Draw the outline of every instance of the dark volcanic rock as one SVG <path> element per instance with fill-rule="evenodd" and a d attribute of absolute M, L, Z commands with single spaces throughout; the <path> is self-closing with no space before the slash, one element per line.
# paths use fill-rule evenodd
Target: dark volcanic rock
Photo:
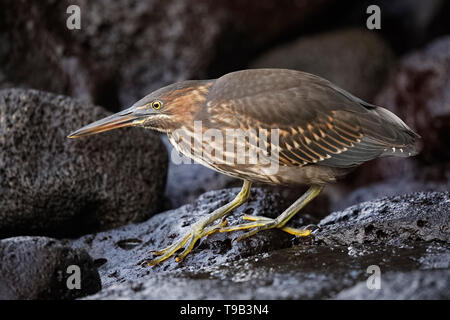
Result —
<path fill-rule="evenodd" d="M 420 300 L 427 299 L 450 299 L 450 274 L 449 270 L 434 270 L 432 271 L 416 271 L 403 273 L 397 272 L 388 273 L 382 276 L 381 285 L 380 290 L 368 290 L 366 282 L 362 282 L 339 293 L 335 298 L 349 300 L 369 300 L 380 300 L 384 299 L 393 300 L 407 300 L 416 299 Z"/>
<path fill-rule="evenodd" d="M 101 283 L 97 268 L 89 255 L 83 250 L 66 247 L 56 240 L 44 237 L 17 237 L 0 240 L 0 299 L 72 299 L 95 293 L 101 289 Z M 74 283 L 69 277 L 75 273 L 67 267 L 77 265 L 80 271 L 80 289 L 68 289 L 67 282 Z"/>
<path fill-rule="evenodd" d="M 251 64 L 251 68 L 262 68 L 269 67 L 293 69 L 304 71 L 321 76 L 361 98 L 371 102 L 383 84 L 394 62 L 394 55 L 387 43 L 375 33 L 358 29 L 344 29 L 300 38 L 293 42 L 271 50 Z"/>
<path fill-rule="evenodd" d="M 337 246 L 297 246 L 254 255 L 237 261 L 198 268 L 159 273 L 143 279 L 122 283 L 117 282 L 98 293 L 85 299 L 250 299 L 298 299 L 353 298 L 373 297 L 377 299 L 394 298 L 394 288 L 398 290 L 402 298 L 414 299 L 429 298 L 448 298 L 448 269 L 436 270 L 422 270 L 421 260 L 416 258 L 426 256 L 430 244 L 419 243 L 413 247 L 398 248 L 387 246 L 375 246 L 371 245 L 347 247 Z M 371 274 L 367 272 L 368 266 L 378 265 L 381 270 L 381 295 L 375 293 L 366 286 L 366 282 Z M 442 277 L 442 283 L 435 283 Z M 447 252 L 450 252 L 450 247 L 446 247 Z M 402 274 L 401 279 L 395 277 Z"/>
<path fill-rule="evenodd" d="M 167 246 L 186 233 L 192 224 L 222 205 L 232 200 L 240 189 L 235 189 L 206 192 L 193 204 L 159 214 L 145 222 L 126 226 L 94 235 L 87 235 L 74 242 L 73 246 L 77 248 L 84 248 L 96 259 L 102 259 L 105 263 L 99 269 L 103 284 L 107 286 L 114 283 L 129 280 L 134 280 L 168 270 L 187 269 L 220 265 L 226 262 L 238 260 L 246 256 L 291 246 L 292 236 L 278 230 L 270 230 L 266 232 L 262 232 L 241 242 L 232 243 L 232 239 L 236 237 L 236 233 L 224 233 L 214 234 L 205 239 L 179 264 L 172 258 L 161 264 L 150 268 L 140 265 L 144 259 L 153 257 L 149 251 L 160 249 Z M 252 192 L 250 200 L 228 216 L 229 225 L 243 222 L 239 218 L 243 213 L 274 217 L 281 213 L 287 206 L 277 194 L 266 194 L 262 190 L 255 188 Z M 296 221 L 302 224 L 310 224 L 306 221 Z"/>
<path fill-rule="evenodd" d="M 225 175 L 199 164 L 184 164 L 176 165 L 171 162 L 169 164 L 167 183 L 165 195 L 170 203 L 170 208 L 176 208 L 182 205 L 190 203 L 196 200 L 199 196 L 207 191 L 217 190 L 242 185 L 242 181 L 238 179 Z"/>
<path fill-rule="evenodd" d="M 419 174 L 428 166 L 440 171 L 440 179 L 449 179 L 448 167 L 450 159 L 450 108 L 450 37 L 446 36 L 436 40 L 423 49 L 407 55 L 399 61 L 399 65 L 395 68 L 375 100 L 376 104 L 388 108 L 400 117 L 415 131 L 423 137 L 418 142 L 419 155 L 412 158 L 385 158 L 377 159 L 358 168 L 346 181 L 358 185 L 366 184 L 390 178 L 400 178 L 413 172 Z"/>
<path fill-rule="evenodd" d="M 104 285 L 104 290 L 86 299 L 304 299 L 341 298 L 351 294 L 362 296 L 373 294 L 364 284 L 371 274 L 367 267 L 375 265 L 380 268 L 384 295 L 375 298 L 389 297 L 390 288 L 388 282 L 398 274 L 402 274 L 413 282 L 424 284 L 426 293 L 421 292 L 421 287 L 416 285 L 406 286 L 403 279 L 399 285 L 403 296 L 411 299 L 444 297 L 448 281 L 437 285 L 432 282 L 441 274 L 435 270 L 448 272 L 450 260 L 449 221 L 448 215 L 450 203 L 449 193 L 421 193 L 372 201 L 353 207 L 324 219 L 315 234 L 315 238 L 299 238 L 291 242 L 291 237 L 277 230 L 263 231 L 241 243 L 231 245 L 232 234 L 215 234 L 203 240 L 180 265 L 171 259 L 155 267 L 149 268 L 140 266 L 138 261 L 149 256 L 148 251 L 168 244 L 202 216 L 232 198 L 238 189 L 205 193 L 196 203 L 158 215 L 143 223 L 84 237 L 71 243 L 72 247 L 83 248 L 99 261 L 105 263 L 98 269 Z M 275 194 L 265 195 L 260 189 L 255 189 L 250 202 L 229 217 L 230 225 L 239 222 L 236 218 L 244 212 L 260 215 L 274 216 L 280 213 L 279 197 Z M 367 234 L 363 236 L 355 235 L 354 229 Z M 300 224 L 310 223 L 304 220 Z"/>
<path fill-rule="evenodd" d="M 0 90 L 0 237 L 29 234 L 61 236 L 79 235 L 122 225 L 126 223 L 147 219 L 159 209 L 166 179 L 167 156 L 165 148 L 157 135 L 143 129 L 121 130 L 76 140 L 66 139 L 67 134 L 83 125 L 108 115 L 103 109 L 62 96 L 31 90 L 13 90 Z"/>
<path fill-rule="evenodd" d="M 348 272 L 348 262 L 349 258 L 346 248 L 308 247 L 299 246 L 263 253 L 255 254 L 250 257 L 196 269 L 192 268 L 178 272 L 174 271 L 158 274 L 148 278 L 123 284 L 118 283 L 87 299 L 235 299 L 303 299 L 322 298 L 349 286 L 356 282 L 365 271 L 360 267 L 352 273 Z M 327 258 L 331 263 L 322 263 Z M 358 264 L 354 263 L 351 267 Z"/>
<path fill-rule="evenodd" d="M 441 241 L 450 243 L 450 192 L 420 192 L 399 196 L 390 197 L 362 203 L 331 214 L 319 223 L 319 229 L 314 233 L 316 241 L 329 244 L 350 245 L 356 243 L 373 243 L 397 245 L 411 241 Z"/>
<path fill-rule="evenodd" d="M 76 0 L 27 2 L 9 0 L 0 2 L 0 62 L 0 87 L 22 86 L 71 95 L 114 109 L 128 105 L 152 91 L 169 83 L 190 78 L 203 78 L 217 52 L 225 51 L 223 60 L 215 66 L 219 68 L 230 59 L 230 50 L 237 50 L 245 57 L 245 52 L 267 43 L 280 33 L 295 25 L 304 23 L 320 12 L 331 0 L 280 1 L 275 4 L 272 0 L 252 1 L 231 0 L 227 1 L 189 0 L 152 0 L 147 1 L 125 0 L 116 1 L 102 0 L 98 1 Z M 70 30 L 66 28 L 66 20 L 71 16 L 65 12 L 70 5 L 79 5 L 81 10 L 81 30 Z"/>
<path fill-rule="evenodd" d="M 415 177 L 410 175 L 397 178 L 390 179 L 380 182 L 357 188 L 344 197 L 335 198 L 331 209 L 334 211 L 342 210 L 350 206 L 363 202 L 388 196 L 392 196 L 415 192 L 436 191 L 445 191 L 450 190 L 450 175 L 446 181 L 432 179 L 424 177 Z"/>
<path fill-rule="evenodd" d="M 396 52 L 406 52 L 418 47 L 426 43 L 440 35 L 448 34 L 450 26 L 448 20 L 448 12 L 450 8 L 448 1 L 444 0 L 430 0 L 426 1 L 414 0 L 379 0 L 375 1 L 371 0 L 357 0 L 359 1 L 341 2 L 340 12 L 334 13 L 340 15 L 341 21 L 345 21 L 345 25 L 352 25 L 365 26 L 366 20 L 370 16 L 365 12 L 370 5 L 379 5 L 381 12 L 381 29 L 371 31 L 381 34 L 392 45 Z"/>
<path fill-rule="evenodd" d="M 410 126 L 423 137 L 421 157 L 428 161 L 439 160 L 449 161 L 450 157 L 450 137 L 448 133 L 450 129 L 450 86 L 450 37 L 446 36 L 435 41 L 422 50 L 411 54 L 403 58 L 391 78 L 386 84 L 376 100 L 378 104 L 388 107 L 403 119 Z"/>

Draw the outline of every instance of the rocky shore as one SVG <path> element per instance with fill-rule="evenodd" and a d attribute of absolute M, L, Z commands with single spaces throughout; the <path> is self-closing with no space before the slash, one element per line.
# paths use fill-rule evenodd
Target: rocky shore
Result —
<path fill-rule="evenodd" d="M 450 30 L 445 11 L 450 7 L 444 0 L 422 2 L 398 1 L 396 6 L 382 0 L 383 29 L 370 32 L 361 21 L 366 21 L 365 1 L 351 1 L 345 5 L 333 0 L 281 1 L 276 7 L 268 0 L 250 2 L 231 0 L 211 5 L 211 1 L 106 1 L 76 1 L 83 9 L 83 30 L 67 33 L 56 26 L 65 25 L 65 10 L 70 1 L 25 2 L 8 0 L 0 4 L 0 200 L 0 299 L 450 299 Z M 319 74 L 364 99 L 392 110 L 422 136 L 419 155 L 411 158 L 382 158 L 364 164 L 343 180 L 328 187 L 289 223 L 296 227 L 309 226 L 313 234 L 300 239 L 278 230 L 263 231 L 239 243 L 232 240 L 240 233 L 218 233 L 201 240 L 181 264 L 172 259 L 151 268 L 142 263 L 151 256 L 151 251 L 166 246 L 185 233 L 191 224 L 234 198 L 241 182 L 196 164 L 177 166 L 170 161 L 172 149 L 164 135 L 139 128 L 123 129 L 79 140 L 66 139 L 70 131 L 126 107 L 154 89 L 184 79 L 213 78 L 237 69 L 267 67 L 291 68 Z M 276 217 L 303 192 L 302 188 L 285 188 L 256 185 L 249 200 L 228 217 L 229 225 L 238 224 L 243 214 Z M 379 270 L 380 288 L 372 288 L 369 283 L 374 269 Z"/>

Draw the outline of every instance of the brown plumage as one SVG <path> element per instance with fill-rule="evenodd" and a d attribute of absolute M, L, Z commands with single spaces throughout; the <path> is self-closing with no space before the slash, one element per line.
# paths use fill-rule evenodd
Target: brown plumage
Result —
<path fill-rule="evenodd" d="M 250 186 L 251 182 L 260 182 L 274 184 L 304 184 L 313 186 L 310 193 L 316 195 L 326 183 L 333 182 L 356 166 L 378 157 L 389 156 L 407 157 L 417 154 L 415 143 L 418 136 L 398 117 L 386 109 L 365 102 L 326 80 L 304 72 L 280 69 L 256 69 L 229 73 L 215 80 L 187 81 L 174 84 L 153 92 L 136 103 L 131 108 L 82 128 L 69 136 L 77 137 L 125 126 L 142 126 L 167 133 L 170 141 L 178 151 L 217 171 L 243 179 Z M 277 130 L 279 142 L 276 146 L 269 141 L 258 141 L 256 148 L 264 143 L 267 150 L 265 165 L 258 163 L 237 163 L 238 150 L 226 153 L 225 141 L 201 140 L 195 133 L 195 122 L 202 123 L 202 134 L 211 129 L 224 133 L 228 129 L 240 129 L 247 133 L 253 130 Z M 306 198 L 282 214 L 284 220 L 271 219 L 238 228 L 215 225 L 218 231 L 231 231 L 252 228 L 259 230 L 271 227 L 285 228 L 286 217 L 298 211 L 309 199 L 306 193 Z M 230 212 L 225 209 L 212 220 L 207 222 L 189 238 L 194 244 L 207 225 Z M 162 261 L 174 253 L 172 246 L 160 259 L 152 260 L 151 264 Z M 267 168 L 274 160 L 279 167 L 277 171 L 268 173 Z M 251 133 L 244 141 L 248 149 L 256 147 L 249 142 Z M 230 156 L 231 162 L 218 161 L 226 154 Z M 189 244 L 180 257 L 184 256 L 190 251 Z M 209 148 L 214 149 L 213 153 L 201 154 Z M 278 155 L 275 160 L 269 156 L 276 151 Z M 242 192 L 246 193 L 245 184 Z M 298 235 L 302 232 L 291 232 Z"/>

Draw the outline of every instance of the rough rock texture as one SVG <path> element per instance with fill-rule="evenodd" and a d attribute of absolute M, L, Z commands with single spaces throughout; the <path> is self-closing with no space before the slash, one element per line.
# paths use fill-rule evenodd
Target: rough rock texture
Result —
<path fill-rule="evenodd" d="M 441 241 L 450 243 L 450 192 L 419 192 L 400 196 L 397 196 L 361 203 L 341 211 L 332 213 L 319 223 L 319 228 L 315 233 L 315 240 L 327 244 L 351 245 L 355 243 L 373 243 L 397 245 L 411 241 Z"/>
<path fill-rule="evenodd" d="M 171 162 L 169 164 L 166 192 L 166 196 L 170 204 L 170 208 L 177 208 L 185 204 L 191 203 L 196 200 L 199 196 L 207 191 L 217 190 L 229 187 L 236 187 L 242 185 L 242 181 L 236 178 L 230 177 L 196 163 L 176 165 Z"/>
<path fill-rule="evenodd" d="M 246 256 L 290 246 L 291 236 L 278 230 L 273 230 L 260 234 L 238 243 L 232 244 L 232 239 L 237 235 L 232 233 L 214 234 L 201 241 L 193 251 L 182 263 L 176 263 L 173 258 L 168 260 L 164 263 L 150 268 L 141 265 L 144 259 L 153 257 L 149 251 L 160 249 L 167 246 L 186 233 L 191 225 L 205 215 L 232 200 L 240 189 L 232 189 L 208 192 L 204 194 L 193 204 L 159 214 L 142 223 L 128 225 L 121 228 L 83 237 L 73 243 L 73 247 L 86 249 L 94 258 L 104 262 L 99 271 L 101 275 L 103 285 L 108 286 L 114 283 L 137 279 L 164 271 L 191 268 L 207 267 L 213 265 L 220 265 L 228 261 L 234 261 Z M 243 221 L 238 218 L 243 214 L 256 214 L 274 217 L 287 207 L 277 194 L 267 194 L 259 189 L 253 189 L 250 201 L 233 212 L 227 219 L 230 226 Z M 310 224 L 306 220 L 298 219 L 297 224 Z"/>
<path fill-rule="evenodd" d="M 399 291 L 399 297 L 411 299 L 440 299 L 449 297 L 448 264 L 444 270 L 441 266 L 432 270 L 424 268 L 421 259 L 427 256 L 427 250 L 434 244 L 419 243 L 413 247 L 371 246 L 373 245 L 345 247 L 339 246 L 297 246 L 254 255 L 246 258 L 222 264 L 216 264 L 209 267 L 195 268 L 159 273 L 142 279 L 123 283 L 117 282 L 98 293 L 85 299 L 239 299 L 296 299 L 353 298 L 373 297 L 377 299 L 393 298 L 394 288 Z M 377 295 L 365 285 L 371 274 L 367 270 L 370 265 L 378 265 L 381 270 L 381 290 Z M 448 255 L 450 251 L 448 244 L 445 249 Z M 395 276 L 402 274 L 401 280 Z M 442 257 L 440 261 L 449 257 Z"/>
<path fill-rule="evenodd" d="M 386 282 L 397 274 L 404 273 L 404 280 L 399 285 L 407 298 L 441 298 L 448 294 L 448 283 L 435 285 L 441 274 L 435 270 L 449 271 L 450 258 L 449 216 L 450 196 L 448 192 L 419 193 L 375 200 L 332 214 L 321 222 L 313 237 L 296 239 L 278 230 L 264 231 L 241 243 L 231 244 L 232 234 L 216 234 L 204 239 L 182 263 L 178 264 L 171 259 L 160 265 L 150 268 L 140 265 L 142 259 L 150 256 L 149 251 L 167 245 L 185 231 L 186 227 L 206 213 L 231 199 L 238 189 L 207 192 L 193 204 L 155 216 L 146 222 L 92 235 L 67 243 L 75 248 L 84 248 L 100 263 L 99 272 L 104 286 L 103 291 L 86 299 L 301 299 L 338 298 L 356 290 L 359 295 L 369 295 L 359 283 L 364 283 L 371 274 L 367 271 L 368 266 L 375 265 L 381 268 L 382 286 L 386 283 L 385 294 L 376 298 L 389 297 L 391 290 Z M 275 216 L 281 211 L 277 194 L 268 195 L 256 188 L 249 204 L 244 205 L 229 217 L 230 225 L 239 222 L 236 218 L 244 212 L 258 215 Z M 301 215 L 291 224 L 297 226 L 310 224 L 311 220 Z M 402 285 L 409 278 L 411 284 L 420 280 L 424 287 Z M 355 235 L 355 229 L 364 236 Z"/>
<path fill-rule="evenodd" d="M 344 290 L 337 295 L 336 299 L 355 300 L 369 300 L 377 300 L 386 299 L 391 300 L 432 299 L 434 300 L 439 299 L 446 300 L 450 299 L 450 274 L 449 270 L 435 270 L 431 271 L 415 271 L 407 273 L 396 272 L 387 274 L 383 276 L 380 290 L 368 290 L 366 282 L 359 283 L 353 287 Z"/>
<path fill-rule="evenodd" d="M 85 0 L 45 1 L 34 2 L 7 0 L 0 3 L 0 40 L 2 44 L 0 51 L 0 85 L 4 87 L 23 86 L 75 96 L 107 107 L 112 110 L 129 105 L 149 92 L 169 83 L 190 78 L 202 78 L 217 53 L 227 51 L 222 55 L 227 56 L 219 66 L 228 60 L 230 48 L 240 50 L 241 55 L 253 48 L 267 43 L 281 32 L 310 20 L 329 4 L 330 0 L 280 1 L 275 4 L 272 0 L 252 1 L 235 0 L 215 2 L 205 0 L 156 0 L 148 1 L 126 0 L 115 1 L 103 0 L 94 2 Z M 81 30 L 67 30 L 66 21 L 69 16 L 66 12 L 69 5 L 79 5 L 81 10 Z"/>
<path fill-rule="evenodd" d="M 92 259 L 85 250 L 66 247 L 56 240 L 44 237 L 16 237 L 0 240 L 0 300 L 7 299 L 72 299 L 95 293 L 101 289 L 101 283 L 97 268 Z M 80 268 L 80 289 L 68 289 L 67 282 L 74 283 L 69 277 L 74 274 L 68 267 L 74 264 Z"/>
<path fill-rule="evenodd" d="M 164 185 L 168 159 L 157 136 L 140 129 L 126 129 L 73 141 L 65 139 L 68 132 L 108 114 L 100 108 L 58 96 L 32 91 L 0 91 L 0 237 L 34 234 L 68 238 L 91 233 L 76 240 L 22 237 L 0 240 L 0 298 L 77 298 L 100 290 L 99 276 L 105 284 L 103 290 L 86 299 L 308 299 L 312 298 L 347 299 L 450 299 L 449 192 L 432 192 L 398 195 L 407 192 L 449 189 L 450 176 L 449 101 L 449 37 L 437 38 L 450 32 L 449 0 L 376 0 L 382 11 L 382 30 L 365 31 L 366 9 L 373 1 L 302 0 L 220 1 L 198 0 L 97 0 L 44 1 L 0 0 L 0 88 L 25 87 L 66 94 L 117 111 L 158 87 L 187 78 L 212 78 L 249 66 L 299 68 L 325 77 L 364 99 L 390 108 L 423 136 L 421 155 L 409 159 L 383 158 L 363 165 L 338 184 L 328 187 L 291 222 L 295 226 L 314 224 L 312 237 L 297 239 L 278 230 L 265 231 L 239 244 L 231 244 L 235 234 L 216 234 L 202 240 L 184 262 L 178 264 L 172 259 L 150 269 L 139 263 L 151 255 L 148 251 L 168 245 L 196 220 L 233 198 L 238 189 L 208 192 L 195 201 L 202 192 L 234 186 L 240 182 L 199 166 L 170 166 L 167 189 Z M 233 225 L 244 212 L 275 217 L 305 190 L 297 189 L 255 189 L 252 200 L 228 218 Z M 68 263 L 80 264 L 86 277 L 81 291 L 66 291 L 64 272 Z M 68 5 L 81 6 L 81 30 L 67 30 Z M 381 267 L 381 290 L 368 290 L 366 283 L 370 264 Z M 151 217 L 152 213 L 186 203 L 192 204 Z M 399 56 L 407 53 L 394 70 L 392 47 Z M 373 100 L 390 68 L 392 73 L 378 97 Z M 318 222 L 331 207 L 341 210 Z M 419 50 L 432 39 L 439 39 Z M 344 29 L 356 26 L 365 30 Z"/>
<path fill-rule="evenodd" d="M 265 253 L 255 254 L 250 257 L 223 264 L 216 264 L 207 268 L 197 269 L 188 269 L 183 272 L 174 272 L 158 274 L 148 278 L 144 281 L 137 281 L 122 284 L 118 283 L 87 299 L 160 299 L 164 298 L 175 299 L 310 299 L 327 297 L 349 286 L 364 275 L 365 269 L 355 267 L 364 259 L 360 258 L 349 266 L 349 256 L 346 248 L 308 247 L 298 246 Z M 348 267 L 355 268 L 354 272 L 348 273 Z M 373 259 L 365 257 L 368 264 Z"/>
<path fill-rule="evenodd" d="M 157 135 L 143 129 L 121 130 L 76 140 L 66 139 L 67 134 L 83 125 L 108 115 L 103 109 L 62 96 L 31 90 L 12 90 L 0 90 L 0 237 L 29 234 L 64 236 L 79 235 L 146 219 L 160 208 L 166 177 L 167 157 L 166 150 Z"/>
<path fill-rule="evenodd" d="M 332 211 L 342 210 L 350 206 L 363 202 L 389 196 L 401 195 L 403 194 L 422 191 L 422 192 L 433 191 L 445 191 L 450 190 L 450 175 L 445 179 L 434 179 L 429 175 L 425 176 L 405 175 L 404 176 L 385 180 L 365 186 L 357 188 L 352 188 L 349 194 L 334 199 L 331 205 Z M 424 171 L 419 169 L 417 172 Z"/>
<path fill-rule="evenodd" d="M 301 37 L 293 42 L 271 50 L 260 57 L 249 66 L 253 68 L 274 67 L 300 70 L 318 75 L 327 79 L 357 96 L 371 102 L 383 84 L 394 61 L 394 55 L 388 44 L 375 33 L 362 29 L 345 29 L 343 30 L 333 31 L 310 36 Z"/>
<path fill-rule="evenodd" d="M 446 161 L 450 160 L 450 139 L 448 133 L 450 129 L 450 77 L 450 36 L 437 39 L 420 51 L 410 54 L 403 58 L 393 74 L 375 101 L 379 104 L 388 107 L 403 119 L 408 125 L 419 133 L 423 137 L 421 157 L 428 161 L 434 160 Z"/>

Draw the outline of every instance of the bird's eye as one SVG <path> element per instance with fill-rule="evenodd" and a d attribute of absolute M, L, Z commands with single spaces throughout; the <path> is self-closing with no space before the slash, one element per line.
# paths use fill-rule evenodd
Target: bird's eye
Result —
<path fill-rule="evenodd" d="M 156 100 L 152 102 L 152 105 L 153 109 L 158 110 L 162 108 L 163 104 L 161 101 L 157 100 Z"/>

